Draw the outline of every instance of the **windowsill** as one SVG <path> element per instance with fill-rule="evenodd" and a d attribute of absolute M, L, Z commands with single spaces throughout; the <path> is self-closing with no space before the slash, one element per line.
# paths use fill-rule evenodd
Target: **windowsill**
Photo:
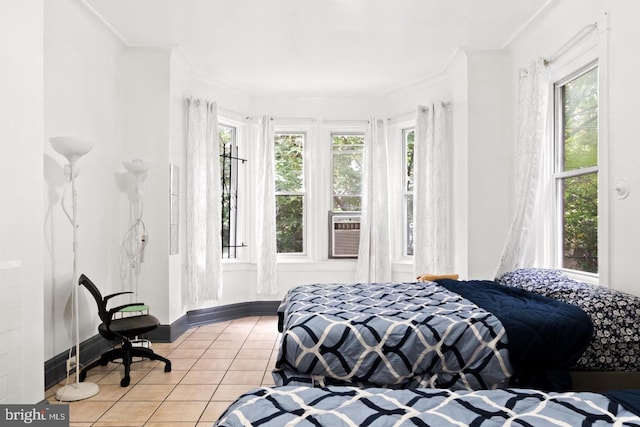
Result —
<path fill-rule="evenodd" d="M 598 274 L 582 272 L 574 270 L 564 269 L 560 268 L 558 269 L 571 278 L 575 280 L 583 282 L 594 285 L 600 285 L 599 278 Z"/>
<path fill-rule="evenodd" d="M 292 262 L 296 263 L 301 262 L 311 262 L 310 258 L 305 254 L 278 254 L 277 257 L 277 261 L 278 263 L 285 262 Z"/>
<path fill-rule="evenodd" d="M 222 259 L 222 271 L 225 272 L 238 271 L 255 270 L 255 264 L 247 260 L 243 259 Z"/>

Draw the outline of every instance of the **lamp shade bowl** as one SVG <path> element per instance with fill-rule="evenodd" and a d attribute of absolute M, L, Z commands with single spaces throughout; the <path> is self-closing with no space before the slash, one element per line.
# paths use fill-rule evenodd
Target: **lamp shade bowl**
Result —
<path fill-rule="evenodd" d="M 151 162 L 146 162 L 140 159 L 134 159 L 131 161 L 122 161 L 123 165 L 127 170 L 133 174 L 138 177 L 144 173 L 145 173 L 152 167 Z"/>
<path fill-rule="evenodd" d="M 94 145 L 93 141 L 77 137 L 64 136 L 60 137 L 54 137 L 50 138 L 50 143 L 54 150 L 66 158 L 71 165 L 75 165 L 75 164 L 79 158 L 90 152 Z"/>

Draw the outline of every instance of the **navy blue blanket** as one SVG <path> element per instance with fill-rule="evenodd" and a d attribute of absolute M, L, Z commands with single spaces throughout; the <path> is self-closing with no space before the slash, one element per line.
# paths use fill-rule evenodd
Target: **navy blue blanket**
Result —
<path fill-rule="evenodd" d="M 509 357 L 516 373 L 512 380 L 512 386 L 523 387 L 535 387 L 550 390 L 568 389 L 572 386 L 568 370 L 574 365 L 589 343 L 593 333 L 593 327 L 590 317 L 578 307 L 520 289 L 509 287 L 490 281 L 460 281 L 444 279 L 436 281 L 443 287 L 460 295 L 493 314 L 499 319 L 505 328 L 509 343 Z"/>
<path fill-rule="evenodd" d="M 620 404 L 624 407 L 629 411 L 635 414 L 640 417 L 640 390 L 630 389 L 632 390 L 616 390 L 610 391 L 603 393 L 605 395 L 611 400 L 616 402 Z"/>

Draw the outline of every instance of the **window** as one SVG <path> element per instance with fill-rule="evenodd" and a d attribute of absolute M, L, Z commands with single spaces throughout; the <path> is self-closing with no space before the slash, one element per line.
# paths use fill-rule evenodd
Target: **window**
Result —
<path fill-rule="evenodd" d="M 276 228 L 277 252 L 287 254 L 300 254 L 305 252 L 304 241 L 305 193 L 304 164 L 303 158 L 305 137 L 305 133 L 275 133 L 275 171 L 276 203 Z"/>
<path fill-rule="evenodd" d="M 403 144 L 403 158 L 404 170 L 403 199 L 404 215 L 403 219 L 404 227 L 404 255 L 409 256 L 413 256 L 413 201 L 414 179 L 414 145 L 415 129 L 411 128 L 402 130 Z"/>
<path fill-rule="evenodd" d="M 332 208 L 333 212 L 357 212 L 361 211 L 362 194 L 362 178 L 363 170 L 362 166 L 364 150 L 364 134 L 332 134 L 332 149 L 333 153 L 332 166 L 333 171 L 332 176 L 332 195 L 333 199 Z"/>
<path fill-rule="evenodd" d="M 236 128 L 219 124 L 218 129 L 218 133 L 220 157 L 220 164 L 222 208 L 221 218 L 222 258 L 237 258 L 237 249 L 245 246 L 242 244 L 238 244 L 238 171 L 240 164 L 244 164 L 245 160 L 238 157 L 238 149 L 236 141 Z"/>
<path fill-rule="evenodd" d="M 556 119 L 555 144 L 555 184 L 558 263 L 561 268 L 590 273 L 598 273 L 598 87 L 598 69 L 596 64 L 591 64 L 555 85 L 555 115 Z"/>

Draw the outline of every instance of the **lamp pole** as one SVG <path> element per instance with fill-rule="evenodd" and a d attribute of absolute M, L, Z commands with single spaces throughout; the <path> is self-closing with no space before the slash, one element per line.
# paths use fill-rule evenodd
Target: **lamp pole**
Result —
<path fill-rule="evenodd" d="M 65 214 L 71 223 L 73 230 L 73 257 L 72 280 L 72 297 L 73 311 L 72 316 L 75 335 L 75 383 L 68 384 L 58 389 L 55 395 L 56 399 L 60 401 L 75 401 L 85 399 L 91 397 L 99 392 L 99 388 L 95 383 L 87 382 L 80 382 L 80 345 L 79 322 L 79 313 L 77 265 L 78 246 L 77 229 L 77 192 L 75 178 L 75 164 L 80 157 L 90 151 L 94 144 L 74 137 L 57 137 L 50 140 L 53 147 L 56 151 L 66 157 L 68 161 L 69 180 L 71 184 L 72 200 L 71 216 L 64 206 L 64 197 L 61 201 L 62 207 Z"/>

